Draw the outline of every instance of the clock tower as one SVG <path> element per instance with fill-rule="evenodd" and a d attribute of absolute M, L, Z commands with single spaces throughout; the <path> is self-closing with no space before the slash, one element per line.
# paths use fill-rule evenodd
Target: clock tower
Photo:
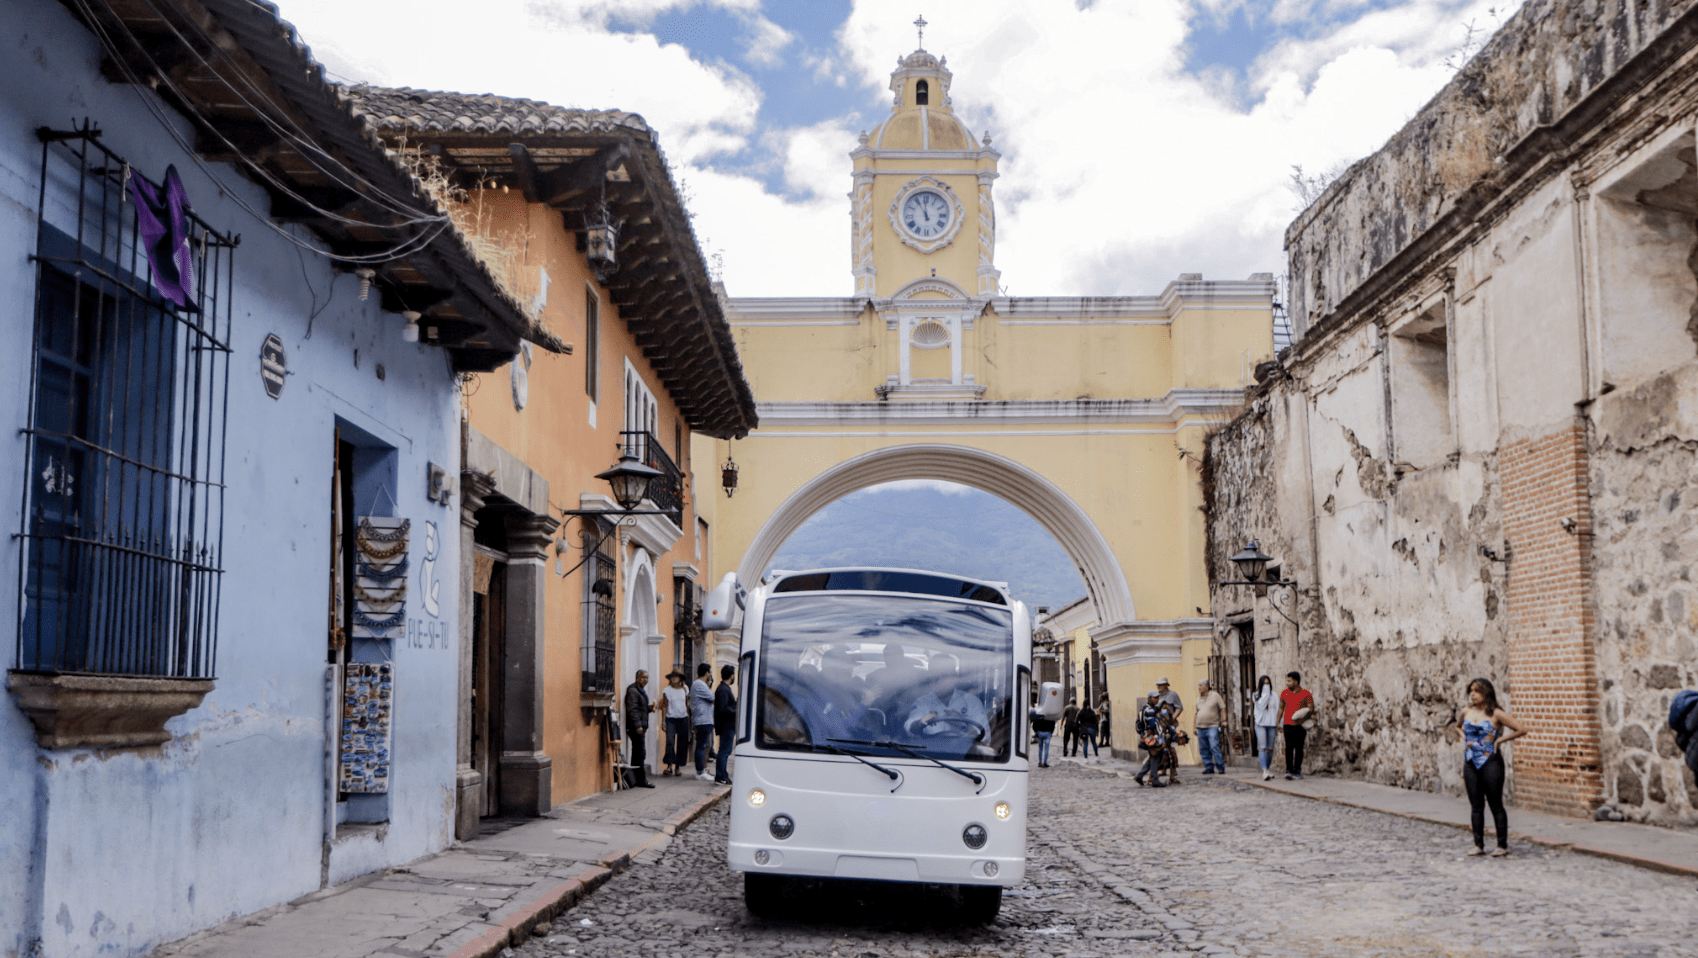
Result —
<path fill-rule="evenodd" d="M 995 222 L 992 191 L 1000 155 L 991 145 L 988 132 L 979 142 L 953 112 L 950 94 L 951 74 L 944 60 L 922 49 L 900 58 L 889 83 L 894 96 L 891 115 L 862 138 L 853 153 L 852 252 L 856 296 L 880 299 L 893 297 L 916 279 L 937 277 L 981 302 L 997 295 L 999 273 L 994 266 Z"/>

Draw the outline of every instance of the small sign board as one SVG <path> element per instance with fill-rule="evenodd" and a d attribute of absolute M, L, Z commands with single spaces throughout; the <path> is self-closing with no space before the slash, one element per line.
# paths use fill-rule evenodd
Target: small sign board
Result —
<path fill-rule="evenodd" d="M 279 337 L 275 333 L 267 335 L 262 345 L 260 356 L 262 382 L 266 392 L 273 400 L 279 399 L 284 387 L 287 373 L 285 348 Z"/>

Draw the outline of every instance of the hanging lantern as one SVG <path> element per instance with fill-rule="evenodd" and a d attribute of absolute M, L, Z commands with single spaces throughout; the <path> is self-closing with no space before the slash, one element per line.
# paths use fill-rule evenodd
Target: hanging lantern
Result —
<path fill-rule="evenodd" d="M 599 281 L 604 281 L 618 270 L 616 254 L 619 226 L 611 217 L 605 204 L 601 204 L 597 211 L 586 218 L 586 248 L 588 261 Z"/>
<path fill-rule="evenodd" d="M 722 485 L 728 498 L 733 497 L 737 487 L 739 468 L 732 457 L 728 454 L 727 460 L 721 465 Z"/>

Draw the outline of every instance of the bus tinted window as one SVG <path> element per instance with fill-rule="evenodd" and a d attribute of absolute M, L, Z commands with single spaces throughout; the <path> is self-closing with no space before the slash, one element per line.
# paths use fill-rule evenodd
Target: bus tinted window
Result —
<path fill-rule="evenodd" d="M 763 748 L 827 753 L 833 747 L 886 756 L 902 756 L 901 746 L 941 760 L 1004 762 L 1009 758 L 1013 638 L 1011 611 L 962 602 L 915 597 L 812 593 L 771 598 L 764 607 L 757 745 Z"/>
<path fill-rule="evenodd" d="M 1007 605 L 1004 596 L 995 588 L 976 582 L 949 577 L 902 571 L 876 570 L 834 570 L 827 572 L 813 572 L 786 576 L 773 588 L 774 594 L 810 591 L 866 591 L 895 592 L 969 599 L 999 605 Z"/>

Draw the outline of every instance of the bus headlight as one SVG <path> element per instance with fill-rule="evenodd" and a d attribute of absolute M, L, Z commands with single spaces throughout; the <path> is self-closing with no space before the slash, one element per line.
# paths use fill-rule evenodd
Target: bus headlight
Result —
<path fill-rule="evenodd" d="M 749 793 L 748 800 L 752 806 L 759 806 L 763 804 L 766 798 L 763 790 L 755 789 Z"/>
<path fill-rule="evenodd" d="M 985 845 L 988 839 L 988 832 L 983 826 L 975 823 L 967 826 L 962 833 L 962 839 L 965 845 L 971 849 L 980 849 Z"/>
<path fill-rule="evenodd" d="M 769 824 L 769 830 L 773 837 L 780 840 L 784 840 L 790 837 L 794 831 L 794 822 L 788 815 L 780 814 L 773 817 Z"/>
<path fill-rule="evenodd" d="M 1012 813 L 1011 806 L 1006 802 L 1000 802 L 996 804 L 994 811 L 996 817 L 1000 820 L 1005 820 L 1009 819 Z"/>

